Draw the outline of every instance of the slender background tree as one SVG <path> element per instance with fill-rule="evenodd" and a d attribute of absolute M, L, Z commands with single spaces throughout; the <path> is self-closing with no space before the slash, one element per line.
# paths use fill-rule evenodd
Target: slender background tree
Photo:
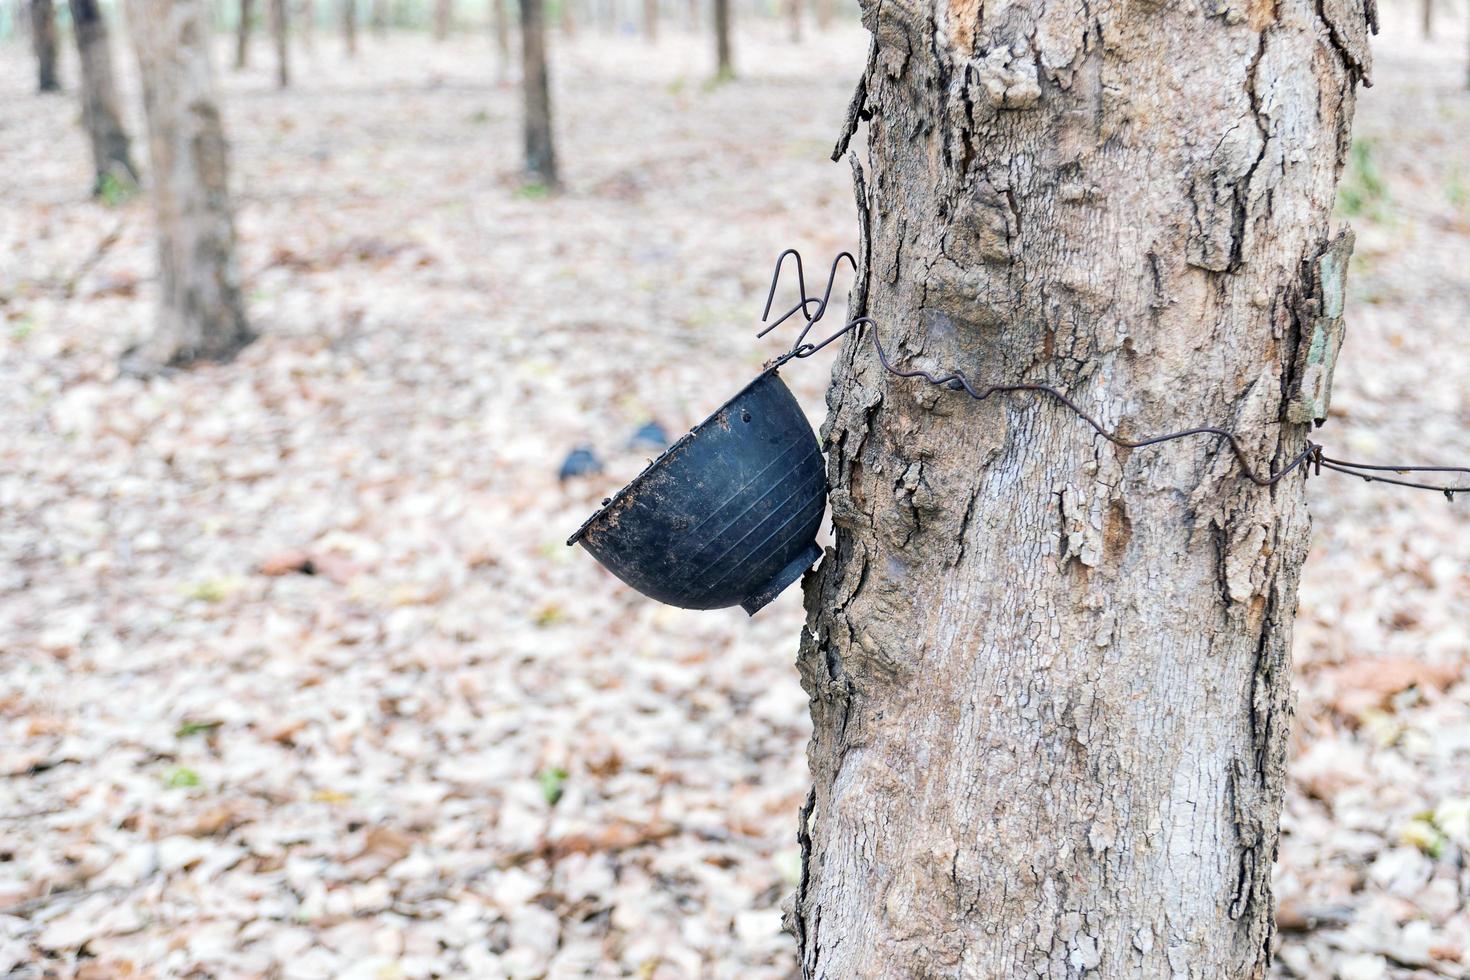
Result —
<path fill-rule="evenodd" d="M 157 325 L 149 338 L 127 358 L 132 369 L 144 372 L 199 360 L 230 358 L 252 338 L 243 310 L 234 255 L 234 226 L 228 186 L 227 150 L 217 104 L 209 56 L 210 20 L 203 0 L 127 0 L 129 23 L 136 50 L 148 126 L 153 200 L 159 244 L 160 299 Z"/>
<path fill-rule="evenodd" d="M 713 23 L 716 57 L 716 77 L 721 78 L 732 78 L 734 73 L 731 32 L 731 0 L 712 0 Z"/>
<path fill-rule="evenodd" d="M 551 101 L 549 86 L 549 70 L 545 40 L 545 20 L 543 0 L 520 0 L 523 78 L 525 167 L 528 178 L 544 188 L 555 189 L 559 183 L 553 141 Z"/>
<path fill-rule="evenodd" d="M 57 61 L 57 43 L 55 10 L 52 0 L 30 0 L 30 26 L 33 49 L 37 63 L 37 90 L 42 93 L 60 91 Z"/>
<path fill-rule="evenodd" d="M 248 67 L 249 55 L 249 44 L 254 12 L 254 0 L 240 0 L 238 7 L 238 20 L 236 26 L 236 40 L 234 66 L 237 70 L 242 70 Z"/>
<path fill-rule="evenodd" d="M 289 87 L 291 78 L 289 36 L 289 18 L 287 0 L 269 0 L 269 17 L 276 58 L 276 73 L 277 87 L 283 89 Z"/>
<path fill-rule="evenodd" d="M 1271 957 L 1272 877 L 1290 723 L 1289 640 L 1309 527 L 1300 478 L 1263 490 L 1242 478 L 1228 449 L 1206 438 L 1127 452 L 1101 440 L 1057 403 L 1032 394 L 986 400 L 886 374 L 868 343 L 849 340 L 837 366 L 826 431 L 836 546 L 807 584 L 808 623 L 798 661 L 815 725 L 808 756 L 815 784 L 798 832 L 804 856 L 793 921 L 805 977 L 1265 977 Z M 863 263 L 852 305 L 872 316 L 896 365 L 994 382 L 1051 382 L 1133 438 L 1204 424 L 1234 427 L 1261 472 L 1301 452 L 1308 429 L 1286 415 L 1301 341 L 1343 287 L 1327 256 L 1336 180 L 1347 153 L 1355 87 L 1368 71 L 1368 23 L 1361 1 L 1097 6 L 982 0 L 934 18 L 905 5 L 863 0 L 864 19 L 877 40 L 849 118 L 869 118 Z"/>
<path fill-rule="evenodd" d="M 120 116 L 107 27 L 96 0 L 69 0 L 69 7 L 79 58 L 83 124 L 88 134 L 95 174 L 93 193 L 102 194 L 111 186 L 125 190 L 136 188 L 138 174 L 130 156 L 130 142 Z"/>
<path fill-rule="evenodd" d="M 350 58 L 355 57 L 357 50 L 357 12 L 355 0 L 340 0 L 340 20 L 346 56 Z M 386 30 L 387 22 L 385 18 L 380 24 L 377 15 L 380 7 L 375 3 L 373 9 L 373 25 L 375 29 Z"/>
<path fill-rule="evenodd" d="M 489 24 L 493 37 L 497 54 L 497 78 L 503 82 L 508 78 L 511 55 L 509 23 L 506 7 L 506 0 L 488 0 L 489 12 Z"/>

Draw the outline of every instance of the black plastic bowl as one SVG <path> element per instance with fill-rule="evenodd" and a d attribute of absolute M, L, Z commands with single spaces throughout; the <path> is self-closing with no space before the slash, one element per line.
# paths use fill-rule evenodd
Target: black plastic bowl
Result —
<path fill-rule="evenodd" d="M 763 373 L 688 434 L 676 442 L 578 529 L 566 543 L 579 543 L 616 576 L 641 593 L 668 604 L 691 609 L 713 609 L 739 604 L 752 615 L 810 568 L 822 555 L 815 541 L 826 503 L 825 465 L 815 436 L 798 403 L 773 368 Z"/>

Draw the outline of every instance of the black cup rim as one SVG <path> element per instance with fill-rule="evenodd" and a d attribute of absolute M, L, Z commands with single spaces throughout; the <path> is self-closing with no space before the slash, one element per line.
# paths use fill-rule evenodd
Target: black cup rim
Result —
<path fill-rule="evenodd" d="M 618 503 L 679 452 L 696 436 L 719 417 L 733 404 L 758 384 L 773 376 L 778 376 L 779 367 L 773 366 L 766 369 L 724 402 L 693 428 L 661 453 L 585 521 L 566 541 L 567 547 L 577 544 L 599 519 L 617 507 Z"/>

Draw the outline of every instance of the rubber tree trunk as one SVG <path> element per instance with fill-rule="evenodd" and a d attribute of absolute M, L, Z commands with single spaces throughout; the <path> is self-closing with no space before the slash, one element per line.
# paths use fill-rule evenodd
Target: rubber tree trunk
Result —
<path fill-rule="evenodd" d="M 357 13 L 355 0 L 341 0 L 339 8 L 345 53 L 348 58 L 356 57 L 357 52 Z M 376 15 L 378 8 L 374 6 L 374 26 L 377 27 Z M 386 30 L 386 19 L 381 29 Z"/>
<path fill-rule="evenodd" d="M 802 873 L 791 920 L 805 977 L 1263 978 L 1271 956 L 1272 876 L 1290 718 L 1289 642 L 1309 524 L 1300 478 L 1266 490 L 1242 479 L 1225 447 L 1206 437 L 1127 452 L 1097 438 L 1067 410 L 1036 395 L 997 396 L 985 402 L 882 372 L 870 345 L 849 338 L 836 366 L 826 427 L 835 546 L 806 584 L 808 619 L 798 660 L 815 727 L 808 755 L 815 786 L 801 817 Z M 1306 427 L 1282 421 L 1302 335 L 1315 314 L 1305 272 L 1323 250 L 1358 83 L 1369 65 L 1362 0 L 1227 1 L 1226 7 L 996 0 L 951 4 L 943 18 L 907 5 L 863 0 L 865 23 L 877 40 L 849 119 L 869 118 L 866 244 L 851 307 L 872 314 L 895 365 L 993 382 L 1049 381 L 1131 437 L 1208 424 L 1237 428 L 1261 471 L 1303 448 Z"/>
<path fill-rule="evenodd" d="M 95 177 L 93 194 L 102 193 L 109 178 L 122 188 L 135 188 L 139 176 L 130 156 L 130 141 L 120 117 L 107 28 L 96 0 L 68 0 L 79 57 L 83 119 L 92 152 Z"/>
<path fill-rule="evenodd" d="M 37 63 L 37 91 L 43 93 L 59 91 L 60 85 L 57 67 L 57 37 L 55 11 L 52 0 L 30 0 L 31 28 L 31 39 Z"/>
<path fill-rule="evenodd" d="M 234 226 L 228 190 L 227 153 L 209 60 L 211 22 L 203 0 L 127 0 L 128 19 L 137 55 L 147 118 L 154 208 L 158 227 L 160 298 L 158 321 L 152 335 L 130 358 L 142 369 L 182 365 L 201 359 L 221 360 L 232 356 L 253 337 L 244 317 L 234 256 Z"/>
<path fill-rule="evenodd" d="M 236 70 L 242 70 L 248 67 L 249 49 L 249 42 L 252 25 L 253 9 L 253 0 L 240 0 L 238 9 L 239 19 L 236 28 L 236 42 L 234 66 Z"/>
<path fill-rule="evenodd" d="M 1421 0 L 1420 5 L 1421 27 L 1422 37 L 1427 40 L 1432 39 L 1433 33 L 1433 0 Z"/>
<path fill-rule="evenodd" d="M 830 28 L 833 18 L 833 0 L 815 0 L 813 6 L 816 23 L 819 30 L 824 31 Z"/>
<path fill-rule="evenodd" d="M 450 31 L 453 13 L 452 0 L 435 0 L 433 20 L 433 36 L 435 40 L 440 41 L 446 40 Z"/>
<path fill-rule="evenodd" d="M 643 33 L 645 41 L 652 44 L 658 41 L 658 0 L 642 0 L 643 28 Z"/>
<path fill-rule="evenodd" d="M 731 21 L 732 17 L 731 0 L 712 0 L 713 21 L 716 51 L 717 77 L 724 78 L 733 77 L 734 73 L 731 38 Z"/>
<path fill-rule="evenodd" d="M 271 30 L 275 48 L 277 70 L 276 75 L 278 88 L 283 89 L 290 87 L 289 21 L 288 17 L 287 0 L 269 0 Z"/>
<path fill-rule="evenodd" d="M 545 41 L 545 22 L 543 0 L 520 0 L 524 107 L 525 166 L 528 179 L 548 189 L 558 187 L 558 177 L 553 143 L 552 118 L 549 85 L 549 71 Z"/>

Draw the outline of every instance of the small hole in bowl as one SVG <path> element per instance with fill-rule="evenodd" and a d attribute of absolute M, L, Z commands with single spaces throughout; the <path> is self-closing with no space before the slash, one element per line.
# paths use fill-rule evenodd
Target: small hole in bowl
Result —
<path fill-rule="evenodd" d="M 744 423 L 751 423 L 752 417 L 749 411 L 745 409 L 742 409 L 741 418 Z"/>

